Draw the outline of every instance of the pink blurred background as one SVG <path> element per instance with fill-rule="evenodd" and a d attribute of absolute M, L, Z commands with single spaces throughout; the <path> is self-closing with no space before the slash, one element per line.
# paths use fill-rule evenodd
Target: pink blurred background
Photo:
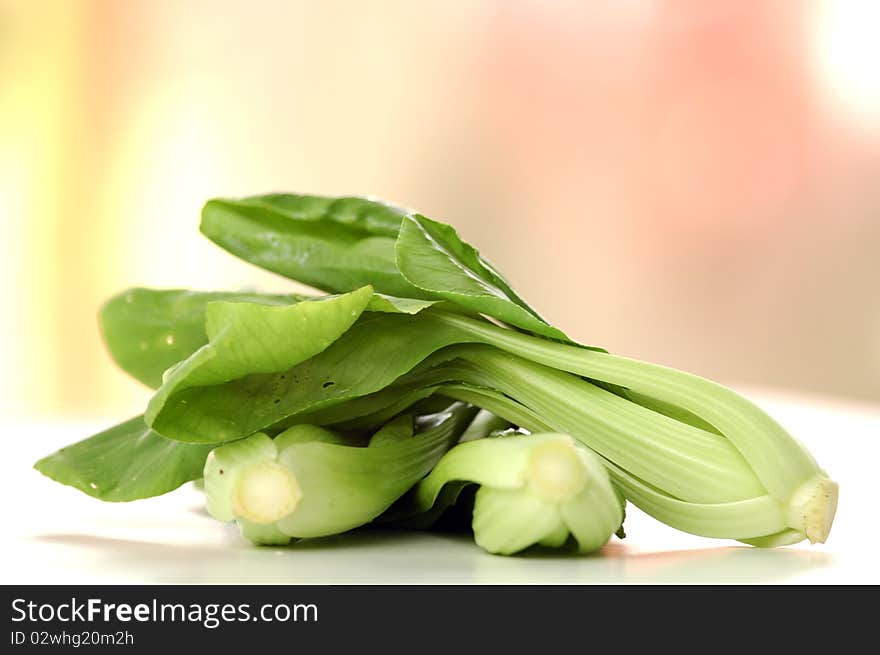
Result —
<path fill-rule="evenodd" d="M 2 322 L 3 410 L 14 413 L 136 413 L 148 393 L 114 369 L 99 339 L 94 315 L 104 298 L 130 285 L 286 289 L 288 282 L 237 262 L 197 234 L 199 207 L 210 196 L 283 191 L 381 195 L 458 226 L 547 318 L 584 342 L 749 387 L 880 401 L 880 3 L 864 0 L 739 2 L 683 0 L 485 0 L 481 2 L 49 1 L 0 2 L 0 282 L 7 309 Z"/>

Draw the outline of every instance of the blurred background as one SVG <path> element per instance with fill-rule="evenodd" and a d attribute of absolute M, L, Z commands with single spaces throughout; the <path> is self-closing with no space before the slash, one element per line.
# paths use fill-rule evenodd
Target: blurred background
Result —
<path fill-rule="evenodd" d="M 206 198 L 278 191 L 380 195 L 456 225 L 548 319 L 582 342 L 700 373 L 734 385 L 877 401 L 880 397 L 880 5 L 872 0 L 779 1 L 623 0 L 344 1 L 0 0 L 0 246 L 2 403 L 5 414 L 136 414 L 148 393 L 115 369 L 101 345 L 94 316 L 104 299 L 128 286 L 287 289 L 290 283 L 238 262 L 198 235 L 199 208 Z"/>

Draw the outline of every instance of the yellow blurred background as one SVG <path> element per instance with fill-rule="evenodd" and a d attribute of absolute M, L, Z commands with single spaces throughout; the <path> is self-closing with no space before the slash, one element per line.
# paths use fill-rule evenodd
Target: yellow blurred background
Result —
<path fill-rule="evenodd" d="M 381 195 L 458 226 L 546 317 L 578 339 L 624 354 L 688 369 L 728 383 L 880 400 L 880 4 L 872 0 L 778 1 L 620 0 L 346 1 L 0 0 L 0 278 L 2 286 L 2 401 L 5 414 L 135 414 L 148 393 L 115 369 L 100 343 L 94 316 L 104 298 L 130 285 L 283 290 L 290 283 L 237 261 L 198 235 L 199 208 L 206 198 L 278 191 Z"/>

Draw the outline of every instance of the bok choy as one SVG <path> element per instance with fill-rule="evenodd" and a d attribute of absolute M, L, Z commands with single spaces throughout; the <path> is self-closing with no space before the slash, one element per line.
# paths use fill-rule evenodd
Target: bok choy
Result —
<path fill-rule="evenodd" d="M 203 476 L 209 512 L 222 521 L 236 521 L 245 537 L 256 543 L 273 544 L 345 531 L 376 520 L 425 528 L 452 504 L 466 485 L 477 485 L 472 526 L 477 543 L 491 552 L 510 554 L 535 544 L 558 547 L 571 539 L 582 553 L 599 548 L 621 525 L 624 499 L 672 527 L 699 535 L 734 539 L 758 546 L 826 541 L 837 505 L 837 486 L 799 442 L 752 402 L 723 386 L 700 377 L 575 343 L 522 299 L 502 275 L 450 226 L 375 199 L 274 194 L 241 199 L 211 199 L 202 211 L 201 232 L 233 255 L 329 294 L 313 296 L 133 289 L 112 298 L 100 312 L 100 326 L 110 354 L 124 371 L 156 390 L 141 416 L 42 459 L 35 466 L 47 476 L 104 500 L 121 501 L 156 495 Z M 489 426 L 513 426 L 488 439 Z M 472 422 L 480 407 L 491 420 Z"/>
<path fill-rule="evenodd" d="M 311 425 L 296 425 L 272 438 L 261 432 L 216 448 L 208 456 L 204 471 L 207 508 L 211 516 L 224 521 L 236 520 L 244 537 L 258 544 L 286 544 L 293 538 L 318 537 L 340 533 L 367 523 L 378 516 L 429 472 L 446 451 L 452 446 L 476 414 L 474 406 L 455 402 L 442 412 L 416 417 L 404 415 L 375 434 L 366 446 L 358 446 L 331 431 Z"/>
<path fill-rule="evenodd" d="M 622 525 L 624 500 L 614 489 L 599 457 L 566 435 L 550 433 L 506 436 L 501 436 L 460 443 L 444 456 L 429 475 L 414 487 L 397 512 L 403 515 L 430 512 L 438 502 L 449 504 L 466 482 L 480 485 L 474 500 L 473 529 L 476 543 L 490 553 L 512 554 L 535 544 L 560 548 L 572 535 L 580 553 L 592 552 L 601 548 Z M 451 492 L 440 500 L 443 491 Z"/>

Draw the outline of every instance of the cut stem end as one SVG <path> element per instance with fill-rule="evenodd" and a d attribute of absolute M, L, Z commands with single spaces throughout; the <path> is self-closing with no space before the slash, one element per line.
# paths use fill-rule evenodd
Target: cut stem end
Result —
<path fill-rule="evenodd" d="M 802 485 L 793 496 L 789 510 L 789 517 L 792 527 L 802 530 L 811 543 L 824 543 L 830 531 L 836 511 L 838 499 L 838 483 L 823 476 L 819 476 Z"/>
<path fill-rule="evenodd" d="M 233 494 L 233 508 L 236 516 L 258 524 L 266 524 L 274 522 L 292 513 L 296 508 L 302 496 L 300 487 L 294 475 L 286 467 L 274 462 L 264 462 L 250 467 L 241 473 Z"/>
<path fill-rule="evenodd" d="M 526 477 L 530 489 L 540 496 L 548 500 L 560 502 L 572 498 L 584 488 L 588 480 L 587 470 L 579 456 L 573 440 L 569 438 L 561 438 L 535 445 L 529 456 Z"/>

